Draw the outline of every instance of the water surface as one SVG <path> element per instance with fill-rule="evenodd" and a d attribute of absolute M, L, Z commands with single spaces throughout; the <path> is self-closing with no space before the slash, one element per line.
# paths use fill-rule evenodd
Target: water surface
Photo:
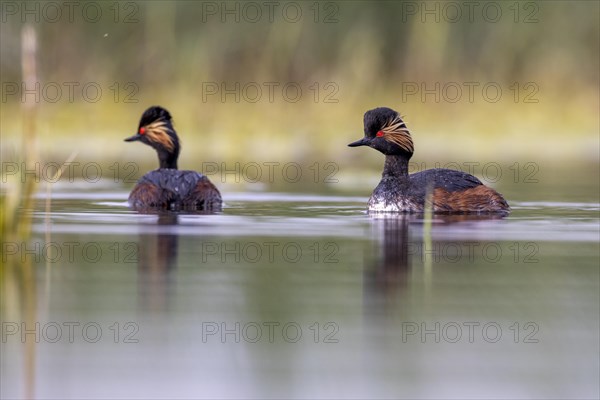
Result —
<path fill-rule="evenodd" d="M 534 201 L 530 198 L 511 200 L 512 212 L 508 218 L 372 216 L 365 212 L 366 196 L 272 193 L 227 193 L 223 212 L 215 215 L 172 214 L 144 215 L 128 210 L 125 191 L 108 187 L 94 192 L 67 189 L 53 193 L 50 214 L 45 212 L 45 200 L 40 194 L 33 212 L 33 242 L 5 244 L 3 251 L 32 264 L 34 276 L 29 288 L 16 283 L 6 296 L 9 312 L 3 318 L 2 363 L 2 397 L 7 398 L 33 396 L 41 398 L 165 398 L 208 397 L 281 398 L 344 397 L 367 398 L 597 398 L 599 369 L 599 204 L 595 201 Z"/>

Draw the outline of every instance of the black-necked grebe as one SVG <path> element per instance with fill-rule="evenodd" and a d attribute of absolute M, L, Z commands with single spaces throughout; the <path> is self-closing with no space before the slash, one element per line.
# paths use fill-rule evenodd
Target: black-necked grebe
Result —
<path fill-rule="evenodd" d="M 409 162 L 414 150 L 411 136 L 403 120 L 397 112 L 389 108 L 381 107 L 366 112 L 364 116 L 364 138 L 348 145 L 352 147 L 366 145 L 379 151 L 386 156 L 382 179 L 373 192 L 368 202 L 368 210 L 375 212 L 396 212 L 419 213 L 424 212 L 426 202 L 430 199 L 433 213 L 506 213 L 511 209 L 501 194 L 486 186 L 474 176 L 460 171 L 445 169 L 431 169 L 408 175 Z"/>
<path fill-rule="evenodd" d="M 221 194 L 206 176 L 194 171 L 178 170 L 177 162 L 180 150 L 180 142 L 172 123 L 172 117 L 165 108 L 154 106 L 147 109 L 143 114 L 140 121 L 137 133 L 124 140 L 129 142 L 134 141 L 140 141 L 154 148 L 158 154 L 159 162 L 159 169 L 146 173 L 138 182 L 129 196 L 129 203 L 132 208 L 139 210 L 169 210 L 220 211 L 222 204 Z"/>

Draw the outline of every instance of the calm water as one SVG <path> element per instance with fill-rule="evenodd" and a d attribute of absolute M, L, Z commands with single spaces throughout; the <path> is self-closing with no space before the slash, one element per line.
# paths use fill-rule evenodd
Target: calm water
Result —
<path fill-rule="evenodd" d="M 391 217 L 369 216 L 364 211 L 367 197 L 274 193 L 228 193 L 222 215 L 140 215 L 127 209 L 125 189 L 100 191 L 64 190 L 53 193 L 52 212 L 46 215 L 42 195 L 36 202 L 33 243 L 4 243 L 3 257 L 10 253 L 32 263 L 33 279 L 8 275 L 7 312 L 2 321 L 2 397 L 77 398 L 177 398 L 196 397 L 292 398 L 331 397 L 382 398 L 599 398 L 599 206 L 595 192 L 545 202 L 511 193 L 513 212 L 505 219 Z"/>

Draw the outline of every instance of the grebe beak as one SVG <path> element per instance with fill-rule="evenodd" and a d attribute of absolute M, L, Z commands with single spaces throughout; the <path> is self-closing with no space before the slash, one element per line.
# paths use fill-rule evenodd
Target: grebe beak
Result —
<path fill-rule="evenodd" d="M 350 147 L 356 147 L 360 146 L 369 145 L 370 141 L 371 141 L 370 138 L 365 137 L 361 139 L 351 143 L 347 145 Z"/>
<path fill-rule="evenodd" d="M 137 141 L 141 139 L 142 137 L 143 136 L 138 133 L 134 135 L 125 139 L 123 140 L 127 142 Z"/>

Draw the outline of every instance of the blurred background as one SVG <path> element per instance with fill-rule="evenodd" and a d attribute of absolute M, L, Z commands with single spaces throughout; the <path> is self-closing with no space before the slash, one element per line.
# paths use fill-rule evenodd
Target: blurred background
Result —
<path fill-rule="evenodd" d="M 142 166 L 138 174 L 156 166 L 155 155 L 148 149 L 121 140 L 135 132 L 141 113 L 154 103 L 170 109 L 184 145 L 179 167 L 201 170 L 203 161 L 222 163 L 275 161 L 334 162 L 340 167 L 339 178 L 365 171 L 379 173 L 383 158 L 374 151 L 346 148 L 346 144 L 362 136 L 362 113 L 377 106 L 389 106 L 404 115 L 417 147 L 413 161 L 430 169 L 437 162 L 498 162 L 507 168 L 515 162 L 536 162 L 542 171 L 587 170 L 598 163 L 599 101 L 599 4 L 595 2 L 478 2 L 475 6 L 452 2 L 278 2 L 274 3 L 156 1 L 115 3 L 77 2 L 72 6 L 40 2 L 3 2 L 1 32 L 2 101 L 0 110 L 3 160 L 12 160 L 18 151 L 23 122 L 18 116 L 24 101 L 37 101 L 37 138 L 41 161 L 63 161 L 76 149 L 78 161 L 109 165 L 130 160 Z M 37 88 L 24 86 L 21 71 L 21 28 L 29 22 L 38 34 L 37 63 Z"/>

